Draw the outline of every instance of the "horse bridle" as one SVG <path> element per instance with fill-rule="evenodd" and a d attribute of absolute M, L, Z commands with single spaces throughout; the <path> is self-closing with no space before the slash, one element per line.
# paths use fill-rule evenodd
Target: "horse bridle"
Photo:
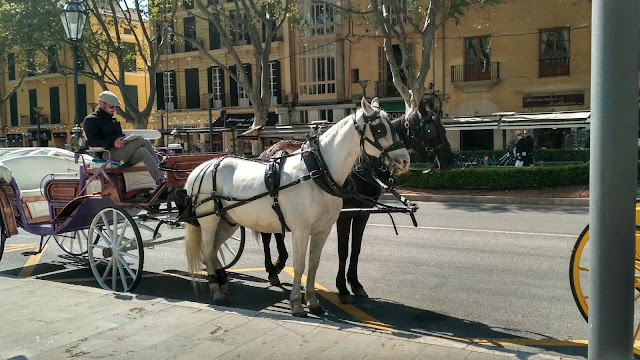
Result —
<path fill-rule="evenodd" d="M 395 141 L 389 146 L 385 148 L 380 144 L 380 139 L 387 136 L 387 128 L 381 118 L 380 113 L 381 109 L 375 108 L 374 114 L 368 115 L 363 111 L 364 126 L 360 128 L 357 123 L 356 115 L 354 112 L 353 121 L 354 125 L 360 136 L 360 146 L 363 153 L 366 154 L 364 150 L 365 141 L 380 151 L 381 153 L 378 158 L 385 158 L 391 162 L 393 161 L 389 155 L 390 152 L 406 147 L 406 144 L 401 140 L 399 135 L 391 124 L 388 125 L 392 137 Z M 373 140 L 365 136 L 367 125 L 369 126 L 373 136 Z M 372 123 L 379 118 L 381 123 L 376 125 Z"/>
<path fill-rule="evenodd" d="M 441 168 L 437 153 L 442 147 L 450 147 L 450 145 L 446 139 L 441 139 L 441 143 L 435 147 L 427 145 L 433 141 L 438 135 L 436 123 L 436 114 L 430 113 L 425 116 L 420 115 L 420 121 L 417 132 L 415 135 L 407 115 L 404 116 L 402 123 L 406 131 L 405 138 L 408 150 L 411 144 L 416 137 L 424 146 L 425 150 L 433 156 L 434 160 L 434 165 L 437 165 L 437 169 Z M 442 133 L 440 137 L 444 136 Z"/>

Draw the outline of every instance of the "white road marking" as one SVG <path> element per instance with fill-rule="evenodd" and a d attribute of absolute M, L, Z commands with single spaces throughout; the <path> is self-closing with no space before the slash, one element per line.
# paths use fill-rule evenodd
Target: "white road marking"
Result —
<path fill-rule="evenodd" d="M 441 227 L 431 227 L 421 226 L 415 227 L 411 225 L 396 225 L 397 228 L 411 228 L 433 230 L 457 231 L 472 232 L 494 233 L 509 234 L 523 235 L 540 236 L 563 237 L 577 238 L 577 235 L 558 234 L 548 233 L 525 232 L 519 231 L 488 230 L 484 229 L 453 228 Z M 367 226 L 389 227 L 393 227 L 393 225 L 385 224 L 378 224 L 368 223 Z"/>

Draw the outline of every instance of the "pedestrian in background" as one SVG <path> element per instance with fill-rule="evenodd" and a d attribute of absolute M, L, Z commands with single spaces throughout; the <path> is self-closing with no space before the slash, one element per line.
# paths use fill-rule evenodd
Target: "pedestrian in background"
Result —
<path fill-rule="evenodd" d="M 514 150 L 514 155 L 516 160 L 515 165 L 515 167 L 522 167 L 524 164 L 523 158 L 526 154 L 526 141 L 523 137 L 521 131 L 517 131 L 516 134 L 516 146 Z"/>
<path fill-rule="evenodd" d="M 524 133 L 525 145 L 526 143 L 525 149 L 526 153 L 523 157 L 524 166 L 532 166 L 533 164 L 534 144 L 534 140 L 530 133 L 529 134 L 528 130 L 524 130 L 523 135 Z"/>

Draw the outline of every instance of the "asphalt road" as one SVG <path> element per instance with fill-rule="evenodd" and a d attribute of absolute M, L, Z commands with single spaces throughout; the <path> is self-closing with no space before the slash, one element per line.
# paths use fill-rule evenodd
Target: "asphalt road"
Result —
<path fill-rule="evenodd" d="M 335 232 L 331 233 L 324 249 L 317 280 L 321 302 L 327 311 L 326 318 L 340 322 L 358 323 L 408 337 L 424 334 L 468 342 L 493 343 L 509 347 L 538 347 L 549 353 L 572 357 L 586 357 L 587 325 L 576 308 L 569 285 L 569 257 L 577 236 L 588 221 L 588 208 L 521 205 L 497 205 L 442 203 L 420 203 L 417 214 L 418 228 L 413 227 L 408 215 L 396 214 L 394 218 L 399 235 L 396 236 L 388 215 L 372 215 L 366 230 L 360 261 L 359 279 L 371 297 L 358 300 L 355 306 L 340 305 L 334 293 L 338 258 Z M 198 284 L 196 293 L 187 275 L 181 230 L 164 227 L 161 238 L 145 249 L 145 275 L 132 296 L 142 294 L 209 303 L 210 298 L 205 287 Z M 62 252 L 52 239 L 41 256 L 24 256 L 21 252 L 35 248 L 38 240 L 36 236 L 22 233 L 7 240 L 7 248 L 0 264 L 0 274 L 20 275 L 97 287 L 85 258 L 72 257 Z M 244 252 L 233 273 L 228 306 L 289 315 L 288 296 L 292 279 L 289 268 L 281 273 L 282 287 L 268 286 L 261 247 L 249 233 Z M 291 250 L 291 241 L 287 236 L 286 244 Z M 290 258 L 286 266 L 293 266 Z"/>

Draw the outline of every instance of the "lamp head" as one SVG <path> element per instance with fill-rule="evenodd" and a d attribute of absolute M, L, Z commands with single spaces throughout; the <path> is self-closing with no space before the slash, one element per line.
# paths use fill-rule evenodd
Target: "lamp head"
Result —
<path fill-rule="evenodd" d="M 88 16 L 88 12 L 79 2 L 73 1 L 68 1 L 60 12 L 60 16 L 67 38 L 71 41 L 79 41 L 82 37 L 85 24 Z"/>

